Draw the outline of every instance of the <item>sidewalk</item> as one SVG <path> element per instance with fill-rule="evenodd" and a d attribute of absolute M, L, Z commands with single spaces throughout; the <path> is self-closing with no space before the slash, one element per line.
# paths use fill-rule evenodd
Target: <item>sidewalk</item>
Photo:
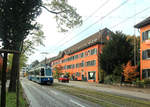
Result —
<path fill-rule="evenodd" d="M 122 96 L 135 97 L 133 98 L 142 99 L 149 100 L 150 102 L 150 89 L 148 88 L 137 88 L 129 87 L 125 87 L 110 85 L 102 84 L 92 83 L 81 81 L 70 81 L 69 83 L 65 83 L 63 84 L 68 85 L 82 88 L 93 89 L 99 91 L 106 92 L 119 95 Z M 55 83 L 58 83 L 58 80 L 55 80 Z"/>

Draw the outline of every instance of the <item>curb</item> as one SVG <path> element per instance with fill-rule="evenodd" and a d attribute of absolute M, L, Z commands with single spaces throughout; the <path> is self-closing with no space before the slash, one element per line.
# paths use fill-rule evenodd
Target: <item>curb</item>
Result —
<path fill-rule="evenodd" d="M 27 107 L 33 107 L 30 105 L 30 101 L 25 93 L 21 82 L 20 81 L 23 92 L 23 97 L 27 102 Z"/>

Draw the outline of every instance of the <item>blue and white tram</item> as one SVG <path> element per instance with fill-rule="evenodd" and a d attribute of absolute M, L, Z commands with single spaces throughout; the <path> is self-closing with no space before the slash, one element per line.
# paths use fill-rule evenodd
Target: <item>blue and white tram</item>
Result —
<path fill-rule="evenodd" d="M 34 81 L 41 84 L 49 83 L 52 84 L 53 82 L 52 71 L 50 67 L 40 67 L 32 69 L 28 72 L 28 79 L 32 81 Z"/>

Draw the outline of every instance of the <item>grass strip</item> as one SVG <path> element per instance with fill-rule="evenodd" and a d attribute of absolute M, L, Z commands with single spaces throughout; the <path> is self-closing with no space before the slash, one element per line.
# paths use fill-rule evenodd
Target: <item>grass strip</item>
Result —
<path fill-rule="evenodd" d="M 99 104 L 102 106 L 107 107 L 111 107 L 115 106 L 113 107 L 121 106 L 136 107 L 150 107 L 150 103 L 149 101 L 141 100 L 133 98 L 126 97 L 112 94 L 104 92 L 97 91 L 89 89 L 80 88 L 72 86 L 62 85 L 64 84 L 59 84 L 55 83 L 52 87 L 58 90 L 61 90 L 62 91 L 78 97 L 84 99 L 85 99 L 92 102 Z"/>
<path fill-rule="evenodd" d="M 16 107 L 16 93 L 14 92 L 7 92 L 6 95 L 6 107 Z M 24 97 L 23 89 L 22 88 L 20 84 L 20 88 L 19 101 L 20 101 L 19 105 L 20 103 L 19 107 L 29 107 L 29 106 L 25 98 Z"/>

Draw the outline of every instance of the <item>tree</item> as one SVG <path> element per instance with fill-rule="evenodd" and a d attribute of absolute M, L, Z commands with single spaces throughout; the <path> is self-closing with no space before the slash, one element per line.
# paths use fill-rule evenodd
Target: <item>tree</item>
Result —
<path fill-rule="evenodd" d="M 131 65 L 131 61 L 127 61 L 129 62 L 125 65 L 123 65 L 123 74 L 125 78 L 125 80 L 123 81 L 130 82 L 135 81 L 137 76 L 139 75 L 139 72 L 136 72 L 137 66 L 133 66 Z"/>
<path fill-rule="evenodd" d="M 130 60 L 131 59 L 133 55 L 132 51 L 133 47 L 130 42 L 130 40 L 127 40 L 127 39 L 126 35 L 120 32 L 117 32 L 113 34 L 112 35 L 111 39 L 107 42 L 103 48 L 102 53 L 100 56 L 100 65 L 103 70 L 106 71 L 107 74 L 113 74 L 113 72 L 115 68 L 116 67 L 128 62 L 128 60 Z"/>
<path fill-rule="evenodd" d="M 39 24 L 39 22 L 36 26 L 36 29 L 35 29 L 30 32 L 30 36 L 29 34 L 28 36 L 24 41 L 22 50 L 22 54 L 26 54 L 24 55 L 29 56 L 33 53 L 35 52 L 33 51 L 35 51 L 37 46 L 41 45 L 44 46 L 43 40 L 45 39 L 44 32 L 40 29 L 42 29 L 42 25 Z"/>
<path fill-rule="evenodd" d="M 134 63 L 134 65 L 137 64 L 141 63 L 140 62 L 140 51 L 139 53 L 140 47 L 140 36 L 137 36 L 137 37 L 133 35 L 134 36 L 128 35 L 127 38 L 127 40 L 130 40 L 130 42 L 132 45 L 134 49 L 133 50 L 134 57 L 131 59 L 131 63 Z"/>
<path fill-rule="evenodd" d="M 62 72 L 63 67 L 60 65 L 56 65 L 58 66 L 55 66 L 54 70 L 55 72 L 53 74 L 54 77 L 58 79 L 62 73 L 61 70 Z"/>
<path fill-rule="evenodd" d="M 26 61 L 27 63 L 27 59 L 28 57 L 27 56 L 33 53 L 34 53 L 35 47 L 35 46 L 42 45 L 44 46 L 43 41 L 43 40 L 45 37 L 43 31 L 41 30 L 42 26 L 40 24 L 36 24 L 36 25 L 35 29 L 33 29 L 28 37 L 29 38 L 27 38 L 24 40 L 21 54 L 20 63 L 20 68 L 23 67 L 23 64 L 24 66 Z M 14 68 L 14 65 L 12 65 L 12 70 L 11 75 L 9 88 L 9 92 L 16 91 L 16 73 L 13 68 Z M 13 58 L 17 57 L 15 55 L 14 54 Z M 14 59 L 13 61 L 15 61 Z"/>
<path fill-rule="evenodd" d="M 82 24 L 82 20 L 80 15 L 76 12 L 76 9 L 68 4 L 67 0 L 52 0 L 51 3 L 46 3 L 41 6 L 42 7 L 46 9 L 48 11 L 53 14 L 55 14 L 55 18 L 58 26 L 57 25 L 58 31 L 63 32 L 65 32 L 72 28 L 73 28 L 78 25 L 81 25 Z"/>
<path fill-rule="evenodd" d="M 32 22 L 34 21 L 34 20 L 41 12 L 40 6 L 42 2 L 38 0 L 39 1 L 35 0 L 30 1 L 26 0 L 22 1 L 14 0 L 3 0 L 1 1 L 0 2 L 0 38 L 1 38 L 3 47 L 6 49 L 20 51 L 21 53 L 21 49 L 23 42 L 23 41 L 26 37 L 29 34 L 30 30 L 34 29 L 36 24 Z M 19 63 L 18 63 L 20 55 L 21 54 L 16 54 L 13 56 L 12 71 L 14 72 L 18 71 Z M 14 78 L 17 75 L 13 75 Z"/>
<path fill-rule="evenodd" d="M 29 34 L 32 30 L 36 28 L 36 23 L 35 21 L 36 17 L 40 15 L 42 7 L 49 11 L 50 12 L 55 14 L 56 16 L 56 21 L 57 21 L 59 26 L 58 26 L 61 30 L 62 31 L 68 31 L 62 28 L 64 27 L 71 28 L 81 23 L 81 17 L 77 14 L 75 9 L 69 5 L 68 5 L 66 0 L 53 0 L 51 1 L 51 5 L 49 5 L 52 10 L 52 11 L 47 8 L 46 5 L 43 4 L 42 0 L 1 0 L 0 3 L 0 38 L 2 42 L 3 48 L 6 49 L 18 51 L 21 53 L 23 48 L 23 44 L 25 39 Z M 12 77 L 16 77 L 19 71 L 19 68 L 20 54 L 14 54 L 12 64 Z M 4 68 L 3 71 L 5 72 L 6 71 L 7 65 L 7 54 L 4 54 L 4 59 L 5 64 L 3 64 Z M 16 86 L 15 82 L 9 87 L 14 87 Z M 5 78 L 5 74 L 6 73 L 2 74 L 4 78 Z M 15 81 L 16 78 L 12 78 L 15 79 L 12 81 Z M 14 90 L 10 90 L 13 91 L 15 91 L 15 87 Z M 59 10 L 58 11 L 58 12 L 55 11 Z M 5 83 L 5 79 L 4 80 Z"/>
<path fill-rule="evenodd" d="M 52 13 L 56 15 L 56 21 L 58 24 L 58 29 L 63 32 L 69 30 L 66 28 L 72 28 L 77 25 L 82 23 L 81 16 L 80 16 L 77 14 L 75 9 L 69 5 L 67 3 L 65 0 L 54 0 L 49 4 L 43 4 L 41 0 L 35 1 L 37 0 L 26 1 L 28 0 L 24 0 L 18 3 L 20 3 L 20 4 L 15 4 L 13 5 L 17 6 L 12 8 L 17 8 L 19 9 L 15 9 L 17 14 L 17 11 L 22 11 L 20 12 L 25 13 L 29 15 L 22 17 L 17 18 L 20 19 L 28 19 L 29 23 L 25 24 L 26 23 L 18 22 L 21 23 L 26 26 L 29 26 L 28 29 L 24 29 L 21 31 L 19 32 L 23 32 L 27 31 L 26 33 L 22 34 L 22 40 L 19 40 L 18 44 L 13 44 L 14 48 L 12 48 L 21 51 L 22 51 L 24 45 L 23 44 L 27 43 L 30 44 L 26 47 L 31 49 L 31 44 L 34 42 L 28 41 L 30 40 L 24 41 L 27 35 L 29 34 L 33 34 L 32 30 L 35 28 L 36 30 L 36 24 L 38 23 L 35 23 L 35 18 L 41 13 L 41 9 L 42 7 Z M 17 67 L 18 66 L 20 65 L 17 65 L 17 61 L 19 61 L 18 55 L 14 55 L 13 58 L 12 73 L 12 77 L 10 81 L 9 91 L 15 91 L 15 87 L 16 87 L 15 83 L 16 77 L 15 79 L 16 75 Z M 26 10 L 25 8 L 27 8 L 28 11 L 29 9 L 29 7 L 32 11 L 28 12 L 30 11 L 25 12 L 24 10 Z M 18 40 L 17 36 L 12 39 L 14 40 Z M 24 6 L 24 8 L 22 6 L 21 8 L 21 3 Z M 50 9 L 48 8 L 49 6 L 50 8 Z M 32 15 L 32 16 L 30 15 L 31 13 Z M 16 2 L 18 2 L 17 0 Z"/>

